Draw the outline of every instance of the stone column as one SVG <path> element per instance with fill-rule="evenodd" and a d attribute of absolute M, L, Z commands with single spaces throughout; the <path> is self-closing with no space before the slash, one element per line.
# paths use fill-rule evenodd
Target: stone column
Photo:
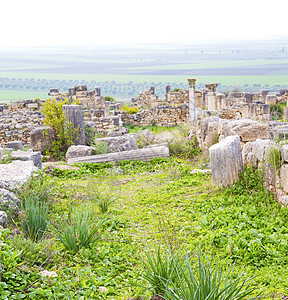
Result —
<path fill-rule="evenodd" d="M 196 79 L 188 79 L 189 87 L 189 122 L 191 123 L 195 121 L 196 119 L 196 113 L 195 96 L 195 85 Z"/>
<path fill-rule="evenodd" d="M 73 124 L 74 128 L 78 129 L 78 137 L 74 140 L 74 144 L 77 145 L 86 145 L 85 137 L 85 133 L 84 116 L 82 105 L 63 105 L 63 110 L 65 114 L 67 122 L 71 122 Z"/>
<path fill-rule="evenodd" d="M 214 83 L 212 84 L 205 84 L 205 85 L 208 90 L 208 111 L 216 111 L 216 88 L 218 85 L 218 83 Z"/>
<path fill-rule="evenodd" d="M 165 93 L 166 101 L 169 102 L 170 102 L 170 95 L 171 89 L 170 85 L 167 85 L 165 88 Z"/>

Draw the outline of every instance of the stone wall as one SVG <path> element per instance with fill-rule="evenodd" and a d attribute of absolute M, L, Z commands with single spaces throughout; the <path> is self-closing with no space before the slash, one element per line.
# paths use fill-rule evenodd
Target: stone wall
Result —
<path fill-rule="evenodd" d="M 39 111 L 15 111 L 13 112 L 8 112 L 4 115 L 0 115 L 0 141 L 1 146 L 6 146 L 7 142 L 12 141 L 22 140 L 24 146 L 30 146 L 30 133 L 32 128 L 34 127 L 43 125 L 43 121 L 44 117 Z"/>
<path fill-rule="evenodd" d="M 121 111 L 121 118 L 124 125 L 130 125 L 132 124 L 136 126 L 153 126 L 151 125 L 159 126 L 163 126 L 170 127 L 180 125 L 188 121 L 188 116 L 189 112 L 187 104 L 183 104 L 179 106 L 160 106 L 148 109 L 149 110 L 140 110 L 140 112 L 136 114 L 129 114 L 125 111 Z"/>

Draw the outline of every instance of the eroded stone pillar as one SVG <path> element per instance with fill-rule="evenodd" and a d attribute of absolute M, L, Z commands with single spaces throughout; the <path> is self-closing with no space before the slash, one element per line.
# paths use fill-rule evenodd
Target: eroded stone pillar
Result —
<path fill-rule="evenodd" d="M 205 85 L 208 90 L 208 110 L 211 111 L 215 111 L 217 110 L 216 103 L 216 89 L 218 85 L 218 83 L 214 83 L 210 84 L 205 84 Z"/>
<path fill-rule="evenodd" d="M 228 185 L 232 185 L 234 182 L 239 180 L 239 175 L 243 170 L 243 164 L 241 148 L 240 137 L 237 135 L 233 136 L 229 136 L 209 148 L 211 166 L 213 182 L 215 186 L 224 187 Z"/>
<path fill-rule="evenodd" d="M 66 122 L 71 122 L 76 130 L 77 128 L 78 130 L 78 137 L 73 141 L 75 145 L 85 145 L 86 143 L 85 138 L 85 134 L 84 115 L 82 105 L 63 105 L 63 110 L 65 114 L 66 118 Z"/>
<path fill-rule="evenodd" d="M 189 122 L 194 122 L 196 119 L 196 114 L 195 91 L 195 85 L 196 79 L 188 79 L 189 87 Z"/>

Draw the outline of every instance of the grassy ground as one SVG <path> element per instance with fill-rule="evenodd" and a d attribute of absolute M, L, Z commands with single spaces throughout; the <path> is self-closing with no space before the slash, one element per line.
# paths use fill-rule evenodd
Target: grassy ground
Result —
<path fill-rule="evenodd" d="M 83 209 L 87 204 L 92 210 L 94 220 L 104 218 L 89 191 L 93 185 L 101 196 L 108 192 L 115 197 L 115 202 L 109 207 L 104 236 L 90 248 L 83 248 L 76 254 L 65 251 L 63 244 L 57 241 L 50 226 L 44 236 L 44 240 L 37 244 L 5 231 L 1 233 L 1 238 L 6 244 L 2 250 L 2 281 L 8 285 L 3 291 L 11 290 L 10 299 L 117 299 L 126 299 L 130 297 L 144 294 L 148 297 L 151 292 L 143 290 L 139 286 L 148 284 L 142 279 L 143 271 L 141 261 L 145 260 L 144 252 L 148 245 L 152 249 L 161 245 L 165 248 L 183 244 L 193 259 L 201 241 L 203 251 L 213 263 L 218 259 L 228 267 L 235 263 L 235 274 L 243 273 L 250 275 L 255 274 L 254 285 L 258 291 L 262 291 L 263 299 L 281 299 L 281 295 L 288 296 L 287 271 L 287 258 L 288 230 L 286 226 L 288 210 L 279 206 L 263 188 L 257 174 L 247 171 L 240 184 L 235 187 L 224 190 L 214 189 L 210 175 L 192 174 L 193 163 L 177 159 L 163 160 L 159 159 L 150 163 L 124 162 L 114 166 L 110 164 L 92 166 L 86 165 L 77 170 L 67 171 L 56 170 L 42 181 L 53 189 L 49 199 L 50 224 L 54 226 L 68 217 L 73 209 Z M 43 269 L 56 272 L 57 276 L 46 279 L 39 274 Z M 109 291 L 99 292 L 99 286 L 105 286 Z M 15 221 L 21 231 L 21 219 Z M 15 227 L 11 221 L 10 228 Z M 13 255 L 17 257 L 11 261 Z"/>

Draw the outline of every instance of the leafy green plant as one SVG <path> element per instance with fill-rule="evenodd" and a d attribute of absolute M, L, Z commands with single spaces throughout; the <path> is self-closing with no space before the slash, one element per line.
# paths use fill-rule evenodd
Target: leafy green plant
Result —
<path fill-rule="evenodd" d="M 52 129 L 54 133 L 54 137 L 51 141 L 50 149 L 47 149 L 46 154 L 58 159 L 64 157 L 68 149 L 73 143 L 73 142 L 77 137 L 79 133 L 79 128 L 74 128 L 74 126 L 71 122 L 67 122 L 67 119 L 63 110 L 63 105 L 69 104 L 69 99 L 61 100 L 56 100 L 52 98 L 46 100 L 43 107 L 43 114 L 45 115 L 44 124 L 48 126 Z M 50 137 L 50 133 L 48 129 L 43 133 L 48 137 Z M 77 101 L 73 104 L 80 104 Z"/>
<path fill-rule="evenodd" d="M 100 239 L 104 231 L 103 226 L 105 222 L 105 218 L 97 222 L 91 218 L 91 208 L 87 208 L 84 210 L 76 210 L 73 212 L 70 208 L 68 218 L 63 220 L 59 220 L 57 224 L 51 227 L 58 238 L 69 252 L 76 253 L 83 247 L 88 247 L 95 243 L 96 241 Z M 103 229 L 100 231 L 101 227 Z"/>
<path fill-rule="evenodd" d="M 254 277 L 244 278 L 239 276 L 235 279 L 233 275 L 234 268 L 229 269 L 226 272 L 224 266 L 217 263 L 215 267 L 214 267 L 207 258 L 204 263 L 201 257 L 201 248 L 200 246 L 198 257 L 198 265 L 194 270 L 186 251 L 186 265 L 179 264 L 179 261 L 173 256 L 174 263 L 178 271 L 176 279 L 170 280 L 168 285 L 165 277 L 162 281 L 165 286 L 165 294 L 164 299 L 169 300 L 214 300 L 218 299 L 224 300 L 241 299 L 245 299 L 253 293 L 256 289 L 251 287 L 251 281 Z M 256 296 L 248 299 L 257 299 L 260 297 Z"/>
<path fill-rule="evenodd" d="M 7 164 L 11 163 L 13 158 L 12 159 L 11 152 L 12 151 L 6 150 L 2 150 L 0 154 L 0 164 Z"/>
<path fill-rule="evenodd" d="M 104 99 L 106 101 L 112 102 L 116 102 L 114 98 L 110 96 L 105 96 Z"/>
<path fill-rule="evenodd" d="M 270 108 L 270 113 L 273 121 L 274 120 L 279 120 L 283 118 L 284 108 L 285 104 L 274 104 L 276 105 L 271 105 Z"/>
<path fill-rule="evenodd" d="M 129 114 L 135 114 L 139 112 L 139 109 L 136 107 L 129 107 L 125 105 L 121 108 L 121 111 L 125 111 Z"/>
<path fill-rule="evenodd" d="M 104 141 L 97 141 L 96 138 L 95 138 L 92 144 L 92 146 L 94 149 L 94 151 L 96 155 L 105 154 L 109 152 L 109 148 L 108 144 Z"/>
<path fill-rule="evenodd" d="M 41 240 L 46 230 L 48 223 L 48 208 L 47 204 L 38 201 L 32 196 L 25 199 L 22 205 L 22 224 L 24 232 L 24 236 L 29 238 L 33 241 L 37 242 Z"/>
<path fill-rule="evenodd" d="M 268 151 L 268 160 L 267 160 L 269 164 L 279 172 L 281 167 L 282 166 L 284 162 L 282 158 L 281 151 L 279 148 L 275 147 L 271 147 Z"/>

